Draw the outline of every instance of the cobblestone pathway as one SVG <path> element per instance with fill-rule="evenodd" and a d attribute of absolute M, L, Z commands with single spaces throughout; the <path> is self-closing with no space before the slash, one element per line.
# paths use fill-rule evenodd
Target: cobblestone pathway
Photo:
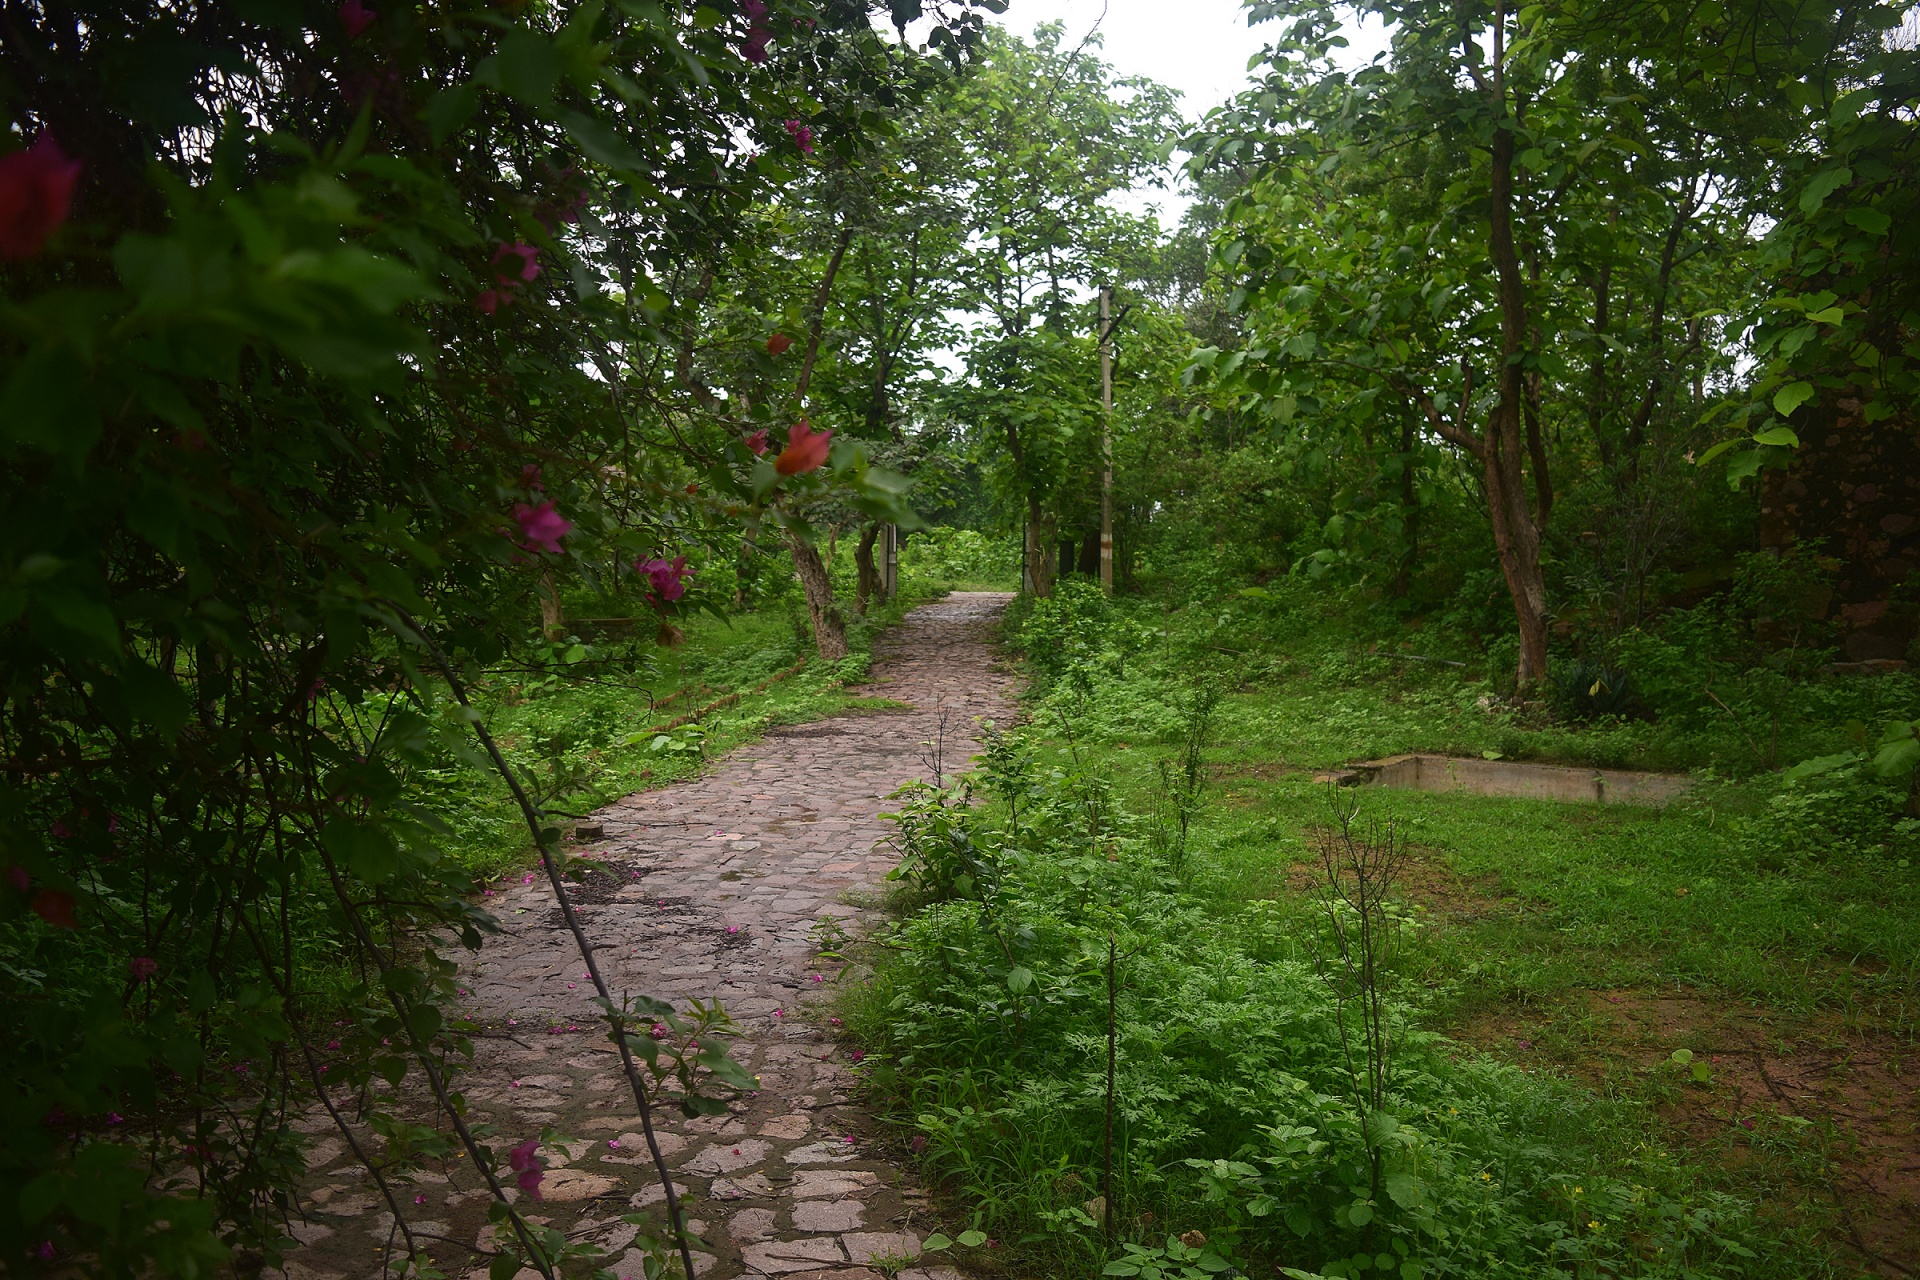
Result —
<path fill-rule="evenodd" d="M 962 592 L 916 610 L 881 640 L 871 693 L 911 705 L 912 709 L 856 714 L 777 731 L 692 782 L 631 796 L 594 814 L 607 836 L 593 851 L 612 874 L 582 876 L 581 911 L 612 987 L 674 1000 L 719 997 L 745 1033 L 733 1055 L 762 1079 L 760 1092 L 722 1116 L 686 1121 L 676 1111 L 660 1116 L 662 1141 L 696 1230 L 714 1249 L 695 1258 L 702 1277 L 785 1276 L 797 1280 L 956 1280 L 950 1268 L 918 1264 L 926 1201 L 903 1173 L 867 1149 L 869 1127 L 851 1097 L 843 1053 L 806 1012 L 835 971 L 815 965 L 820 921 L 856 922 L 860 889 L 877 885 L 894 863 L 878 813 L 894 788 L 930 773 L 937 741 L 949 773 L 965 766 L 978 717 L 1005 718 L 1007 678 L 995 669 L 985 634 L 1009 596 Z M 469 973 L 474 1016 L 519 1038 L 482 1040 L 464 1087 L 474 1122 L 494 1125 L 497 1152 L 549 1126 L 580 1141 L 562 1153 L 549 1147 L 543 1204 L 524 1206 L 533 1217 L 606 1249 L 617 1277 L 639 1277 L 638 1263 L 620 1261 L 636 1230 L 619 1216 L 662 1201 L 616 1057 L 600 1031 L 577 953 L 547 886 L 517 885 L 490 902 L 504 926 Z M 381 1276 L 393 1225 L 370 1180 L 323 1124 L 313 1122 L 315 1184 L 289 1280 Z M 427 1234 L 442 1271 L 484 1279 L 483 1261 L 464 1246 L 492 1238 L 483 1220 L 488 1194 L 457 1161 L 406 1190 L 415 1232 Z"/>

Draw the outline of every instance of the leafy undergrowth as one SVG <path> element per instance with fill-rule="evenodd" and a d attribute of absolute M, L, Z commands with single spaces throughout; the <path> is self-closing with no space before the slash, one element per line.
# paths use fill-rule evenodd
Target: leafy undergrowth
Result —
<path fill-rule="evenodd" d="M 1250 1274 L 1534 1276 L 1850 1276 L 1911 1244 L 1900 1169 L 1912 1163 L 1912 1095 L 1898 1084 L 1914 1028 L 1916 835 L 1896 788 L 1848 768 L 1794 781 L 1762 769 L 1730 673 L 1718 676 L 1728 715 L 1572 724 L 1502 701 L 1467 668 L 1378 658 L 1343 620 L 1230 603 L 1174 613 L 1111 604 L 1071 586 L 1019 624 L 1035 682 L 1032 727 L 999 741 L 983 762 L 984 805 L 957 794 L 907 797 L 900 915 L 844 1009 L 872 1088 L 961 1220 L 998 1247 L 954 1245 L 976 1264 L 1020 1274 Z M 1388 1043 L 1384 1103 L 1370 1106 L 1365 1038 L 1326 909 L 1314 831 L 1329 822 L 1329 797 L 1310 769 L 1416 749 L 1604 763 L 1707 761 L 1686 798 L 1662 811 L 1369 789 L 1362 823 L 1392 824 L 1405 850 L 1379 982 Z M 1914 686 L 1903 677 L 1770 683 L 1752 678 L 1783 762 L 1844 743 L 1844 722 L 1910 709 Z M 1108 1008 L 1114 1047 L 1112 1224 L 1106 1206 Z"/>

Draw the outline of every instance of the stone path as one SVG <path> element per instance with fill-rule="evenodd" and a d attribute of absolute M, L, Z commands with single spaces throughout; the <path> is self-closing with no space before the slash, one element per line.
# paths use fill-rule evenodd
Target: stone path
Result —
<path fill-rule="evenodd" d="M 612 873 L 583 876 L 577 901 L 611 987 L 675 1001 L 718 997 L 743 1031 L 733 1056 L 762 1079 L 759 1093 L 735 1102 L 727 1115 L 686 1121 L 674 1110 L 657 1118 L 695 1229 L 713 1248 L 695 1259 L 702 1277 L 785 1276 L 795 1280 L 956 1280 L 957 1272 L 919 1263 L 927 1202 L 906 1176 L 869 1148 L 871 1128 L 851 1098 L 847 1053 L 808 1012 L 836 974 L 815 959 L 832 931 L 857 926 L 860 900 L 896 862 L 880 812 L 897 786 L 932 774 L 937 750 L 949 775 L 966 766 L 978 717 L 1005 719 L 1007 679 L 994 665 L 985 635 L 1009 596 L 963 592 L 915 610 L 877 646 L 872 692 L 913 708 L 851 715 L 774 732 L 694 781 L 629 797 L 594 814 L 607 836 L 592 852 Z M 639 1279 L 638 1257 L 623 1256 L 638 1229 L 619 1218 L 662 1201 L 614 1050 L 604 1039 L 573 942 L 545 883 L 514 886 L 489 902 L 504 925 L 467 976 L 474 1018 L 514 1036 L 480 1041 L 474 1070 L 462 1079 L 473 1122 L 493 1125 L 496 1152 L 550 1127 L 579 1141 L 562 1152 L 548 1146 L 543 1203 L 522 1205 L 535 1220 L 602 1246 L 617 1277 Z M 289 1280 L 341 1280 L 382 1274 L 393 1225 L 364 1170 L 343 1158 L 342 1143 L 318 1117 L 311 1166 L 317 1173 Z M 473 1171 L 454 1161 L 406 1189 L 415 1231 L 428 1234 L 440 1270 L 484 1280 L 484 1260 L 466 1246 L 490 1241 L 485 1193 Z"/>

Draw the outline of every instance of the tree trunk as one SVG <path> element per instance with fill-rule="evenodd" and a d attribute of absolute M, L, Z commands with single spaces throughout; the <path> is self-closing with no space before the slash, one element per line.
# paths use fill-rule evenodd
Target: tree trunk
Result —
<path fill-rule="evenodd" d="M 835 603 L 833 590 L 827 570 L 816 549 L 797 534 L 789 532 L 788 541 L 797 574 L 804 589 L 819 655 L 824 661 L 838 662 L 849 654 L 844 622 Z"/>
<path fill-rule="evenodd" d="M 874 547 L 881 529 L 878 523 L 868 526 L 863 532 L 855 550 L 857 577 L 855 609 L 857 616 L 865 617 L 870 599 L 880 594 L 881 576 L 874 560 Z"/>
<path fill-rule="evenodd" d="M 1057 549 L 1053 534 L 1053 521 L 1044 511 L 1037 497 L 1030 495 L 1028 500 L 1029 514 L 1027 525 L 1027 556 L 1028 570 L 1034 595 L 1039 598 L 1047 598 L 1053 595 Z"/>
<path fill-rule="evenodd" d="M 563 607 L 558 592 L 556 580 L 551 565 L 543 568 L 537 593 L 540 605 L 542 634 L 550 641 L 558 641 L 566 636 L 566 626 Z"/>
<path fill-rule="evenodd" d="M 1489 196 L 1489 254 L 1496 271 L 1502 330 L 1502 358 L 1497 374 L 1498 400 L 1489 413 L 1482 463 L 1497 555 L 1513 602 L 1521 640 L 1515 682 L 1522 691 L 1544 679 L 1547 671 L 1548 610 L 1540 554 L 1540 532 L 1528 503 L 1523 468 L 1528 446 L 1522 415 L 1526 391 L 1522 361 L 1527 345 L 1526 289 L 1513 239 L 1513 189 L 1517 120 L 1506 111 L 1502 81 L 1504 50 L 1504 11 L 1498 13 L 1494 30 L 1494 96 L 1499 115 L 1492 137 Z"/>

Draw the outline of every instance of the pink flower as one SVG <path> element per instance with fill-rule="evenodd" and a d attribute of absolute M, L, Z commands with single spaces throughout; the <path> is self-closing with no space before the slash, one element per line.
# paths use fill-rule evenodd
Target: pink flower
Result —
<path fill-rule="evenodd" d="M 911 1141 L 910 1145 L 913 1152 L 917 1154 L 923 1152 L 928 1144 L 928 1140 L 926 1136 L 921 1134 L 916 1134 Z"/>
<path fill-rule="evenodd" d="M 542 480 L 542 468 L 536 464 L 525 464 L 521 472 L 521 485 L 525 488 L 537 491 L 544 491 L 544 486 Z"/>
<path fill-rule="evenodd" d="M 55 838 L 64 840 L 71 837 L 73 831 L 63 822 L 57 820 L 51 824 L 50 832 Z"/>
<path fill-rule="evenodd" d="M 416 1205 L 421 1205 L 426 1203 L 426 1196 L 423 1194 L 419 1194 L 414 1197 L 413 1203 Z"/>
<path fill-rule="evenodd" d="M 81 162 L 68 158 L 50 133 L 42 131 L 31 146 L 0 157 L 0 258 L 25 259 L 36 255 L 68 215 L 72 195 L 81 171 Z"/>
<path fill-rule="evenodd" d="M 863 1061 L 865 1056 L 863 1050 L 855 1049 L 850 1054 L 851 1060 L 856 1063 Z"/>
<path fill-rule="evenodd" d="M 50 1240 L 41 1243 L 34 1252 L 41 1260 L 51 1260 L 55 1255 L 55 1247 Z"/>
<path fill-rule="evenodd" d="M 510 300 L 510 295 L 504 291 L 488 289 L 483 291 L 475 298 L 475 306 L 485 314 L 492 315 L 502 305 Z"/>
<path fill-rule="evenodd" d="M 656 558 L 644 561 L 636 561 L 633 566 L 635 571 L 646 576 L 649 580 L 653 593 L 659 601 L 670 602 L 679 600 L 684 595 L 686 581 L 689 576 L 686 559 L 683 555 L 671 561 Z"/>
<path fill-rule="evenodd" d="M 729 935 L 737 934 L 739 931 L 739 926 L 727 926 L 726 931 Z"/>
<path fill-rule="evenodd" d="M 743 57 L 756 64 L 763 64 L 767 59 L 767 45 L 772 35 L 771 30 L 765 25 L 769 14 L 767 5 L 761 0 L 742 0 L 741 10 L 749 22 L 749 29 L 742 46 Z"/>
<path fill-rule="evenodd" d="M 790 119 L 784 122 L 784 127 L 800 150 L 809 156 L 814 150 L 812 129 L 797 119 Z"/>
<path fill-rule="evenodd" d="M 618 1149 L 622 1146 L 619 1138 L 612 1138 L 607 1140 L 607 1146 L 612 1149 Z"/>
<path fill-rule="evenodd" d="M 667 1030 L 663 1024 L 655 1023 L 649 1028 L 649 1035 L 655 1039 L 660 1039 L 666 1036 Z"/>
<path fill-rule="evenodd" d="M 570 982 L 565 985 L 567 985 L 567 989 L 572 990 L 576 989 L 576 984 L 571 982 Z"/>
<path fill-rule="evenodd" d="M 328 1042 L 326 1048 L 329 1050 L 338 1050 L 341 1046 L 341 1042 L 336 1039 Z"/>
<path fill-rule="evenodd" d="M 744 444 L 757 456 L 763 456 L 769 451 L 768 437 L 769 433 L 767 428 L 762 428 L 745 437 Z"/>
<path fill-rule="evenodd" d="M 810 472 L 819 468 L 827 459 L 833 431 L 815 432 L 804 419 L 790 429 L 786 447 L 776 459 L 775 468 L 780 475 L 789 476 Z"/>
<path fill-rule="evenodd" d="M 149 957 L 137 956 L 130 959 L 128 963 L 129 972 L 135 981 L 144 982 L 148 980 L 157 972 L 158 966 L 157 961 Z"/>
<path fill-rule="evenodd" d="M 513 515 L 523 534 L 525 548 L 531 550 L 536 548 L 551 553 L 561 552 L 560 541 L 574 526 L 558 514 L 550 500 L 537 505 L 516 504 L 513 509 Z"/>
<path fill-rule="evenodd" d="M 855 1137 L 851 1135 L 848 1135 L 843 1138 L 843 1142 L 848 1145 L 852 1145 L 856 1143 Z"/>
<path fill-rule="evenodd" d="M 341 6 L 338 12 L 339 19 L 349 41 L 356 40 L 377 19 L 377 12 L 366 7 L 362 0 L 347 0 Z"/>
<path fill-rule="evenodd" d="M 522 885 L 530 885 L 534 879 L 533 873 L 529 871 L 523 877 Z"/>
<path fill-rule="evenodd" d="M 544 1164 L 536 1153 L 539 1143 L 539 1138 L 532 1138 L 512 1149 L 509 1155 L 509 1165 L 518 1175 L 515 1182 L 536 1201 L 542 1200 L 540 1185 L 544 1172 Z"/>
<path fill-rule="evenodd" d="M 116 1126 L 124 1123 L 124 1117 L 119 1113 L 110 1111 L 106 1114 L 105 1121 L 109 1126 Z"/>
<path fill-rule="evenodd" d="M 830 1024 L 834 1026 L 842 1026 L 842 1021 L 837 1017 L 830 1017 L 829 1020 Z"/>
<path fill-rule="evenodd" d="M 825 981 L 823 975 L 815 974 L 811 976 L 811 981 L 818 983 Z"/>
<path fill-rule="evenodd" d="M 541 269 L 537 262 L 538 249 L 521 241 L 499 244 L 491 258 L 495 277 L 510 287 L 522 283 L 531 283 L 540 273 Z M 520 260 L 517 264 L 507 260 L 516 257 Z"/>

